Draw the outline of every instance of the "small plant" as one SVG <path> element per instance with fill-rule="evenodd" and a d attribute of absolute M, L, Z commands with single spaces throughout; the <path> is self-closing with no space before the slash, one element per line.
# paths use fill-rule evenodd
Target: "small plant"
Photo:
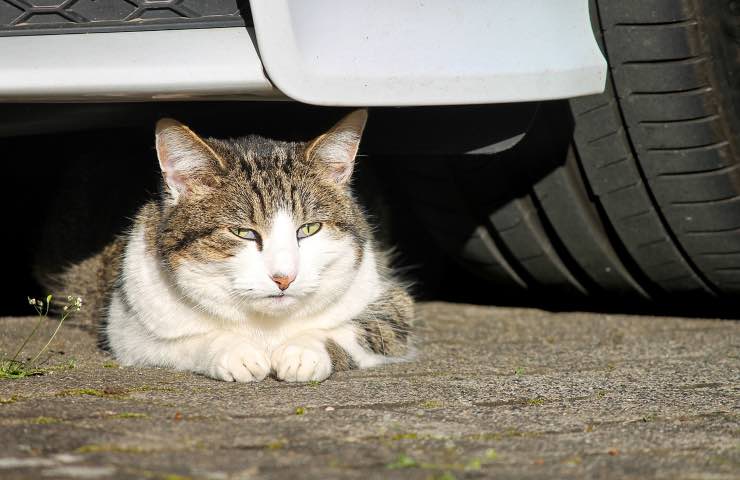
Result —
<path fill-rule="evenodd" d="M 492 448 L 490 448 L 486 450 L 484 455 L 487 460 L 495 460 L 498 458 L 498 454 L 496 450 Z"/>
<path fill-rule="evenodd" d="M 435 409 L 443 407 L 443 403 L 441 401 L 435 400 L 427 400 L 420 404 L 421 407 L 425 409 Z"/>
<path fill-rule="evenodd" d="M 390 469 L 395 469 L 412 468 L 420 466 L 417 461 L 405 454 L 401 454 L 397 456 L 394 462 L 387 464 L 386 467 Z"/>
<path fill-rule="evenodd" d="M 65 320 L 71 315 L 81 310 L 82 306 L 82 299 L 78 297 L 67 296 L 67 302 L 63 307 L 62 315 L 56 328 L 47 342 L 32 359 L 26 362 L 17 359 L 18 357 L 33 336 L 34 336 L 44 320 L 48 318 L 49 310 L 53 299 L 53 295 L 48 295 L 45 300 L 40 300 L 28 297 L 28 303 L 36 310 L 38 317 L 38 321 L 30 333 L 24 340 L 11 359 L 0 361 L 0 378 L 14 379 L 43 374 L 44 370 L 39 367 L 36 362 L 47 349 L 57 334 Z"/>

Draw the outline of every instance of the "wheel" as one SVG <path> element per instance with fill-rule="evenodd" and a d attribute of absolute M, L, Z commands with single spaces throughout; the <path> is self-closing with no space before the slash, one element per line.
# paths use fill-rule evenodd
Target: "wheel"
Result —
<path fill-rule="evenodd" d="M 574 297 L 613 295 L 653 298 L 671 294 L 685 298 L 727 296 L 740 292 L 740 118 L 740 3 L 724 0 L 599 0 L 591 7 L 596 34 L 610 67 L 605 93 L 564 102 L 543 102 L 528 135 L 514 148 L 497 156 L 425 159 L 398 163 L 409 201 L 435 241 L 467 268 L 508 291 L 543 291 Z"/>

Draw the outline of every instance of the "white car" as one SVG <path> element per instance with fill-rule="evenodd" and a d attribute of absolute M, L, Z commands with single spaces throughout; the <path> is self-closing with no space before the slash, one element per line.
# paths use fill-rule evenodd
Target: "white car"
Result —
<path fill-rule="evenodd" d="M 372 107 L 365 151 L 409 156 L 393 162 L 407 199 L 428 233 L 449 254 L 490 282 L 497 292 L 525 293 L 541 290 L 572 296 L 622 295 L 646 298 L 732 296 L 740 291 L 740 9 L 737 2 L 686 0 L 237 0 L 76 0 L 41 1 L 0 0 L 0 134 L 7 138 L 139 123 L 155 114 L 201 110 L 228 111 L 230 119 L 259 114 L 336 116 L 334 110 L 301 106 Z"/>

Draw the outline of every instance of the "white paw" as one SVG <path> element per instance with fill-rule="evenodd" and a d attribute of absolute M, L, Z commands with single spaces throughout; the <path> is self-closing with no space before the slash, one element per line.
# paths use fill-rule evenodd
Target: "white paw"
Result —
<path fill-rule="evenodd" d="M 270 364 L 268 359 L 264 352 L 247 341 L 234 342 L 218 351 L 214 354 L 212 366 L 209 370 L 210 377 L 226 381 L 246 382 L 259 381 L 265 378 L 270 373 Z"/>
<path fill-rule="evenodd" d="M 281 346 L 272 353 L 271 358 L 272 367 L 279 379 L 286 381 L 306 382 L 311 381 L 321 381 L 325 379 L 331 374 L 332 366 L 330 357 L 322 342 L 295 343 L 292 342 Z"/>

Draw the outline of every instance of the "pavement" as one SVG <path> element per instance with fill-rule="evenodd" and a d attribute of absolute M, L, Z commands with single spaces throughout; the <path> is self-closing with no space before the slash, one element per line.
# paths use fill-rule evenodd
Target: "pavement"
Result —
<path fill-rule="evenodd" d="M 134 478 L 172 480 L 197 479 L 340 478 L 441 479 L 486 478 L 607 478 L 740 479 L 740 322 L 729 320 L 672 318 L 571 312 L 555 313 L 534 309 L 502 308 L 427 302 L 419 306 L 421 344 L 419 357 L 413 362 L 368 370 L 337 373 L 321 384 L 287 384 L 270 379 L 256 384 L 223 383 L 196 375 L 160 369 L 122 368 L 97 348 L 94 337 L 65 324 L 54 341 L 46 375 L 0 381 L 0 478 L 7 480 L 56 478 L 95 479 Z M 12 352 L 33 325 L 33 317 L 0 319 L 0 352 Z M 49 321 L 24 351 L 26 356 L 36 352 L 56 325 Z"/>

